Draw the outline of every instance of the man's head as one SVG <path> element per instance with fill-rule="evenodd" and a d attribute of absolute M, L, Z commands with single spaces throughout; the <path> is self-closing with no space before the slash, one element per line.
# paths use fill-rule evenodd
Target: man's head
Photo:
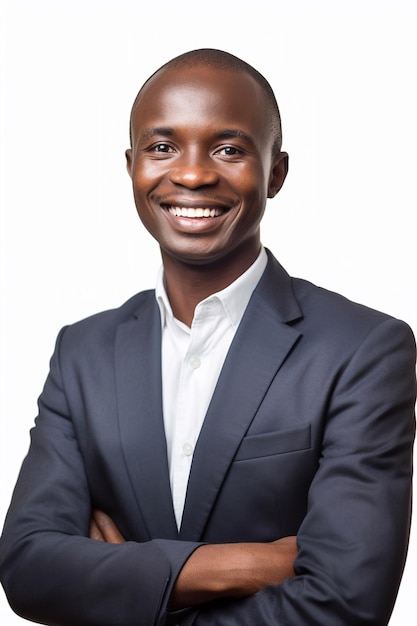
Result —
<path fill-rule="evenodd" d="M 148 79 L 137 96 L 131 113 L 131 133 L 132 147 L 126 151 L 128 171 L 132 178 L 136 207 L 141 220 L 160 245 L 164 261 L 203 265 L 222 262 L 222 268 L 228 266 L 231 274 L 240 274 L 255 260 L 260 248 L 260 224 L 268 197 L 273 197 L 280 189 L 287 173 L 287 154 L 280 151 L 281 139 L 279 112 L 270 86 L 258 72 L 232 55 L 216 50 L 198 50 L 178 57 L 163 66 Z"/>
<path fill-rule="evenodd" d="M 282 130 L 280 113 L 276 98 L 271 86 L 264 76 L 252 66 L 241 59 L 225 51 L 215 49 L 205 48 L 187 52 L 176 57 L 166 63 L 157 70 L 149 77 L 140 90 L 133 104 L 130 119 L 130 138 L 132 143 L 132 121 L 136 106 L 143 90 L 151 79 L 162 70 L 166 68 L 195 68 L 201 66 L 211 67 L 220 70 L 225 70 L 233 72 L 245 72 L 251 76 L 258 83 L 265 95 L 265 114 L 267 115 L 273 140 L 273 149 L 277 152 L 281 151 L 282 141 Z"/>

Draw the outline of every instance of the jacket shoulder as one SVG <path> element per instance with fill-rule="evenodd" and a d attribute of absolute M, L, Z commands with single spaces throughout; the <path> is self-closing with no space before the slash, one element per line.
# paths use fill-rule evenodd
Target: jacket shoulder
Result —
<path fill-rule="evenodd" d="M 380 311 L 360 303 L 355 302 L 340 294 L 316 285 L 306 280 L 298 278 L 291 278 L 293 292 L 303 313 L 303 317 L 299 324 L 304 328 L 311 330 L 319 330 L 328 336 L 338 337 L 340 341 L 350 341 L 356 339 L 360 341 L 380 325 L 387 325 L 397 333 L 403 333 L 414 343 L 413 332 L 407 323 L 385 312 Z"/>
<path fill-rule="evenodd" d="M 155 294 L 154 290 L 146 290 L 134 295 L 119 307 L 112 309 L 99 312 L 74 323 L 64 327 L 61 331 L 60 336 L 65 344 L 76 345 L 80 347 L 94 343 L 98 341 L 102 343 L 113 340 L 115 333 L 120 325 L 135 319 L 139 318 L 147 313 L 153 315 L 158 312 L 158 306 L 155 298 Z"/>

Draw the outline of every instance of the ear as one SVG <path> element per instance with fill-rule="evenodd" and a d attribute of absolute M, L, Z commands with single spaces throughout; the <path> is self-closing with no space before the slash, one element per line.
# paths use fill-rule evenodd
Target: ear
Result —
<path fill-rule="evenodd" d="M 282 186 L 288 172 L 288 168 L 289 158 L 287 152 L 279 152 L 273 159 L 270 175 L 268 187 L 268 198 L 273 198 L 278 193 Z"/>
<path fill-rule="evenodd" d="M 132 154 L 132 149 L 130 148 L 125 151 L 126 163 L 126 167 L 130 177 L 132 176 L 132 163 L 133 159 Z"/>

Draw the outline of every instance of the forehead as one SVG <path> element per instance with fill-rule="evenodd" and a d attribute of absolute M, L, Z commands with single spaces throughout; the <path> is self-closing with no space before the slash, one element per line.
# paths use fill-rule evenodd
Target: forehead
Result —
<path fill-rule="evenodd" d="M 253 77 L 246 73 L 201 66 L 202 67 L 184 68 L 167 67 L 156 73 L 143 87 L 136 101 L 132 114 L 132 130 L 135 135 L 143 129 L 153 125 L 173 127 L 178 126 L 192 127 L 211 126 L 239 128 L 252 134 L 264 136 L 268 134 L 266 121 L 268 118 L 266 97 L 260 86 Z"/>

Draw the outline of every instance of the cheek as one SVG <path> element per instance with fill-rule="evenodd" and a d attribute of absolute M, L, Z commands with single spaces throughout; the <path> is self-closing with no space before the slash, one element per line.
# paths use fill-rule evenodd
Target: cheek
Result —
<path fill-rule="evenodd" d="M 265 173 L 264 168 L 262 168 L 260 164 L 255 165 L 253 164 L 244 166 L 229 173 L 229 181 L 242 196 L 258 196 L 266 193 L 267 181 L 265 179 Z"/>
<path fill-rule="evenodd" d="M 132 172 L 132 180 L 133 194 L 137 212 L 142 222 L 148 230 L 151 225 L 152 219 L 151 212 L 149 206 L 148 198 L 154 187 L 154 177 L 151 172 L 153 168 L 141 163 L 137 164 Z"/>
<path fill-rule="evenodd" d="M 132 173 L 132 180 L 135 191 L 139 196 L 147 193 L 158 184 L 164 174 L 161 167 L 161 162 L 145 161 L 140 161 L 136 163 Z"/>
<path fill-rule="evenodd" d="M 247 208 L 246 217 L 248 220 L 255 219 L 256 215 L 263 212 L 266 204 L 267 194 L 266 195 L 265 185 L 260 177 L 253 176 L 252 178 L 247 178 L 245 181 L 245 185 L 241 187 L 241 196 L 243 205 Z"/>

